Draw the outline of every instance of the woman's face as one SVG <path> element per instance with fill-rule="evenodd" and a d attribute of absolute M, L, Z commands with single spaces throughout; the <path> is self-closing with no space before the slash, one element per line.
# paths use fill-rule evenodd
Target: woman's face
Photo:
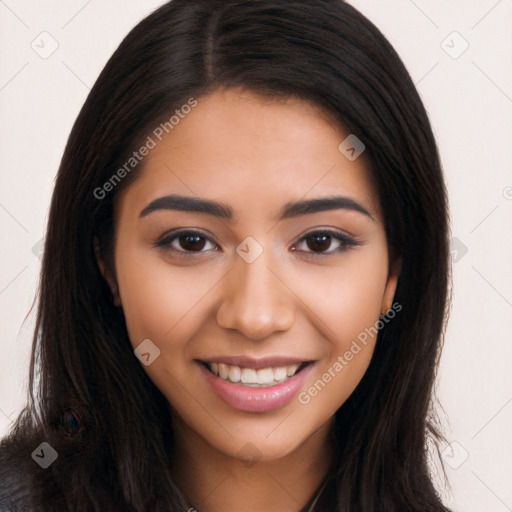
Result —
<path fill-rule="evenodd" d="M 224 90 L 199 98 L 196 106 L 160 138 L 144 159 L 139 177 L 116 199 L 115 271 L 118 290 L 117 302 L 122 307 L 132 345 L 142 359 L 145 371 L 171 404 L 175 421 L 186 435 L 204 440 L 212 448 L 234 458 L 255 457 L 268 461 L 290 454 L 331 421 L 335 412 L 351 394 L 367 369 L 377 337 L 368 334 L 392 303 L 397 278 L 388 274 L 388 252 L 380 208 L 362 157 L 350 161 L 337 147 L 348 136 L 308 103 L 297 99 L 269 100 L 248 92 Z"/>

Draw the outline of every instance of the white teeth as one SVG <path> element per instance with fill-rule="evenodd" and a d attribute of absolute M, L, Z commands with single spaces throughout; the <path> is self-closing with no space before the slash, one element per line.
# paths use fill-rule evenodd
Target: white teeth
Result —
<path fill-rule="evenodd" d="M 256 384 L 258 379 L 257 373 L 255 369 L 249 368 L 243 368 L 241 374 L 241 382 L 245 384 Z"/>
<path fill-rule="evenodd" d="M 218 376 L 219 374 L 221 378 L 226 379 L 228 378 L 229 374 L 229 366 L 225 364 L 221 363 L 219 363 L 218 366 Z M 213 363 L 212 366 L 212 371 L 217 374 L 213 369 Z"/>
<path fill-rule="evenodd" d="M 273 372 L 271 368 L 263 368 L 265 369 L 261 369 L 257 370 L 257 383 L 260 384 L 264 384 L 268 382 L 271 382 L 274 378 Z"/>
<path fill-rule="evenodd" d="M 221 363 L 209 363 L 210 371 L 224 380 L 230 381 L 233 383 L 239 383 L 251 387 L 263 387 L 276 385 L 294 376 L 301 365 L 297 364 L 286 366 L 270 368 L 269 367 L 256 370 L 253 368 L 243 368 L 238 366 Z"/>
<path fill-rule="evenodd" d="M 284 367 L 279 367 L 274 370 L 274 380 L 279 381 L 283 381 L 287 376 L 287 369 Z"/>
<path fill-rule="evenodd" d="M 293 376 L 296 372 L 300 365 L 301 364 L 297 364 L 287 367 L 287 376 Z"/>
<path fill-rule="evenodd" d="M 240 381 L 241 375 L 241 368 L 237 366 L 230 366 L 229 371 L 229 380 L 234 383 L 238 383 Z"/>

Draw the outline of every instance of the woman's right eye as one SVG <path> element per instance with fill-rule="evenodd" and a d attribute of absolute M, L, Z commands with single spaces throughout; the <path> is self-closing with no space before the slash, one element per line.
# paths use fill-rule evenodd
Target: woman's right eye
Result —
<path fill-rule="evenodd" d="M 155 243 L 155 245 L 164 249 L 169 249 L 177 253 L 181 256 L 192 256 L 196 253 L 203 253 L 212 250 L 218 250 L 218 246 L 213 243 L 210 239 L 201 233 L 196 231 L 181 231 L 165 235 L 162 239 Z"/>

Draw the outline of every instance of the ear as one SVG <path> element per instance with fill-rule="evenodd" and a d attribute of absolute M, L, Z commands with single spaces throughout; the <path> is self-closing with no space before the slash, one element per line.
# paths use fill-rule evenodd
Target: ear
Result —
<path fill-rule="evenodd" d="M 391 309 L 393 302 L 394 297 L 401 268 L 401 263 L 402 262 L 398 261 L 391 265 L 390 264 L 390 268 L 386 285 L 383 296 L 381 307 L 381 313 L 384 315 Z"/>
<path fill-rule="evenodd" d="M 110 290 L 112 294 L 113 302 L 116 306 L 121 306 L 121 300 L 119 294 L 117 282 L 115 278 L 114 273 L 105 262 L 102 258 L 98 239 L 95 235 L 94 240 L 94 250 L 96 261 L 100 271 Z"/>

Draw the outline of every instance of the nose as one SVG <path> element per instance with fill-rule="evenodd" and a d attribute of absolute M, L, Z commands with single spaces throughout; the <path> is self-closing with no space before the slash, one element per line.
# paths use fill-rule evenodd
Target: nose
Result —
<path fill-rule="evenodd" d="M 248 263 L 239 257 L 236 258 L 233 269 L 226 277 L 222 291 L 222 301 L 217 311 L 216 317 L 218 325 L 224 328 L 237 330 L 246 337 L 253 340 L 260 340 L 276 332 L 286 331 L 291 328 L 295 320 L 295 311 L 294 296 L 287 284 L 279 276 L 276 272 L 267 266 L 266 251 L 252 263 Z"/>

